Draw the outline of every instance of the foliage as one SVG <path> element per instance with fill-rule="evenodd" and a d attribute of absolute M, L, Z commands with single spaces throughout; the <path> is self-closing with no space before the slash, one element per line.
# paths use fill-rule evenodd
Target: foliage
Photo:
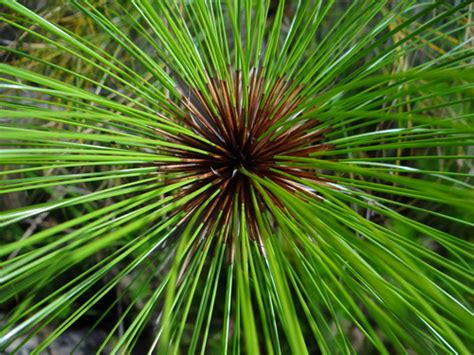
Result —
<path fill-rule="evenodd" d="M 11 0 L 0 0 L 1 29 L 16 34 L 3 42 L 0 84 L 0 191 L 2 240 L 0 251 L 0 310 L 8 316 L 0 327 L 0 350 L 17 351 L 34 335 L 51 328 L 35 351 L 41 352 L 70 327 L 102 328 L 109 332 L 98 352 L 129 352 L 141 345 L 151 352 L 284 353 L 407 353 L 471 353 L 474 330 L 470 308 L 473 211 L 472 166 L 474 136 L 473 109 L 472 1 L 355 0 L 347 4 L 333 0 L 274 1 L 94 1 L 78 0 L 37 8 Z"/>

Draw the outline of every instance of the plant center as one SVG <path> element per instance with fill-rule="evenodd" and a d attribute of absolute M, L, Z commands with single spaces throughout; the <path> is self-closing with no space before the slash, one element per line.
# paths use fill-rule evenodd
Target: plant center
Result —
<path fill-rule="evenodd" d="M 289 82 L 279 79 L 272 83 L 265 83 L 264 77 L 255 71 L 250 74 L 246 93 L 242 93 L 242 76 L 238 73 L 231 74 L 231 82 L 214 79 L 209 80 L 206 94 L 199 90 L 183 90 L 183 104 L 187 110 L 187 114 L 180 118 L 179 124 L 184 125 L 191 133 L 174 134 L 160 131 L 161 135 L 167 137 L 177 148 L 162 147 L 162 153 L 179 158 L 181 162 L 173 163 L 168 162 L 156 163 L 159 171 L 176 173 L 175 181 L 192 181 L 180 194 L 184 196 L 204 188 L 206 192 L 191 200 L 184 206 L 187 211 L 198 210 L 205 202 L 207 207 L 202 217 L 202 222 L 209 227 L 219 219 L 226 225 L 232 215 L 232 211 L 239 210 L 244 207 L 245 219 L 250 229 L 252 238 L 257 238 L 259 233 L 255 213 L 256 209 L 264 211 L 269 198 L 277 207 L 281 203 L 271 190 L 262 190 L 264 181 L 274 184 L 276 188 L 282 188 L 292 193 L 316 195 L 313 189 L 305 184 L 324 183 L 322 179 L 317 177 L 314 169 L 301 166 L 298 159 L 308 157 L 313 153 L 330 148 L 330 145 L 320 143 L 327 128 L 319 128 L 320 121 L 310 118 L 300 119 L 301 113 L 299 106 L 303 98 L 298 96 L 303 87 L 295 87 Z"/>

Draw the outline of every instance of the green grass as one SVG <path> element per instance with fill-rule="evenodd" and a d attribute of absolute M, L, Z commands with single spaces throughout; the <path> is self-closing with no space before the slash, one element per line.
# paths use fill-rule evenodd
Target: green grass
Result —
<path fill-rule="evenodd" d="M 108 334 L 98 352 L 129 353 L 142 347 L 153 353 L 296 353 L 450 353 L 469 354 L 473 351 L 472 275 L 474 119 L 473 102 L 474 93 L 472 1 L 357 0 L 348 2 L 308 0 L 294 1 L 147 1 L 67 1 L 43 6 L 10 0 L 0 0 L 0 30 L 15 36 L 0 43 L 0 318 L 0 351 L 17 352 L 35 334 L 42 337 L 34 352 L 41 353 L 65 332 L 78 327 L 105 330 Z M 281 119 L 275 119 L 258 139 L 258 143 L 311 121 L 307 134 L 326 129 L 321 142 L 331 147 L 296 157 L 288 152 L 272 156 L 273 168 L 261 174 L 242 165 L 236 174 L 248 183 L 241 194 L 216 185 L 191 170 L 171 169 L 177 164 L 189 164 L 183 156 L 209 156 L 218 144 L 185 121 L 187 117 L 210 116 L 225 120 L 222 101 L 241 108 L 240 124 L 248 127 L 254 107 L 271 107 L 261 122 L 283 112 Z M 261 97 L 250 91 L 256 72 L 262 79 Z M 280 84 L 286 86 L 272 107 L 272 93 Z M 227 100 L 219 89 L 218 81 L 229 91 Z M 288 189 L 280 180 L 303 188 Z M 297 174 L 304 170 L 316 179 Z"/>

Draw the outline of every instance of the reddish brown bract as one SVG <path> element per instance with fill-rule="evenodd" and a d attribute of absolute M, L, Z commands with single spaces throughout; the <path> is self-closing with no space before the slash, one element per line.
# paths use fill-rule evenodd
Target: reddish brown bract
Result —
<path fill-rule="evenodd" d="M 214 186 L 187 203 L 185 207 L 190 214 L 206 201 L 219 189 L 218 193 L 210 203 L 199 218 L 209 230 L 216 222 L 222 228 L 226 242 L 231 231 L 229 226 L 234 211 L 240 211 L 243 204 L 249 236 L 254 239 L 260 239 L 259 225 L 254 213 L 266 209 L 266 203 L 252 176 L 256 176 L 267 179 L 289 191 L 317 196 L 313 190 L 288 177 L 288 175 L 315 183 L 323 183 L 323 179 L 317 177 L 315 171 L 294 166 L 291 157 L 307 157 L 312 153 L 329 149 L 331 145 L 319 143 L 327 129 L 317 129 L 320 122 L 313 118 L 304 120 L 300 119 L 301 87 L 292 88 L 291 83 L 278 79 L 271 87 L 258 72 L 252 71 L 249 77 L 247 88 L 248 103 L 244 109 L 243 81 L 241 73 L 232 74 L 232 82 L 210 79 L 207 88 L 206 95 L 197 90 L 192 90 L 187 95 L 183 95 L 182 102 L 188 113 L 182 120 L 182 124 L 204 139 L 200 140 L 186 135 L 175 135 L 165 132 L 159 131 L 169 142 L 202 151 L 202 153 L 178 148 L 162 148 L 161 153 L 180 158 L 180 163 L 157 162 L 159 172 L 177 174 L 173 180 L 177 181 L 194 177 L 199 179 L 181 190 L 180 195 L 188 194 L 210 183 Z M 269 191 L 265 190 L 267 196 L 278 208 L 284 208 L 278 198 Z M 286 156 L 282 160 L 279 156 Z"/>

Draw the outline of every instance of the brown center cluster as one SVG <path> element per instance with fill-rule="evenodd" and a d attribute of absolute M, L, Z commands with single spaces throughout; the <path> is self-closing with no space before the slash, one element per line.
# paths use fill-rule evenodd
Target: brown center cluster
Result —
<path fill-rule="evenodd" d="M 249 235 L 254 239 L 261 239 L 258 222 L 255 216 L 256 212 L 265 210 L 266 203 L 252 176 L 268 179 L 290 192 L 317 195 L 296 178 L 315 183 L 323 183 L 323 179 L 317 177 L 314 170 L 297 167 L 292 158 L 307 157 L 312 153 L 328 149 L 331 145 L 320 143 L 327 129 L 318 129 L 320 122 L 314 119 L 301 120 L 299 110 L 301 86 L 295 88 L 288 82 L 278 78 L 272 86 L 265 82 L 265 78 L 256 71 L 252 71 L 246 85 L 247 93 L 243 93 L 244 86 L 241 73 L 233 73 L 231 82 L 212 79 L 208 82 L 206 95 L 198 90 L 193 90 L 181 99 L 188 113 L 180 121 L 203 140 L 188 136 L 159 131 L 168 141 L 194 150 L 163 147 L 161 153 L 180 158 L 180 162 L 175 163 L 163 162 L 156 163 L 160 172 L 175 175 L 174 181 L 192 178 L 198 179 L 184 188 L 179 195 L 188 194 L 208 184 L 212 184 L 211 188 L 188 202 L 185 208 L 189 215 L 218 191 L 217 195 L 209 202 L 200 219 L 208 229 L 217 223 L 223 228 L 226 240 L 231 231 L 232 214 L 243 206 Z M 281 207 L 281 203 L 277 197 L 269 191 L 264 191 L 276 206 Z M 244 97 L 248 98 L 244 105 Z"/>

